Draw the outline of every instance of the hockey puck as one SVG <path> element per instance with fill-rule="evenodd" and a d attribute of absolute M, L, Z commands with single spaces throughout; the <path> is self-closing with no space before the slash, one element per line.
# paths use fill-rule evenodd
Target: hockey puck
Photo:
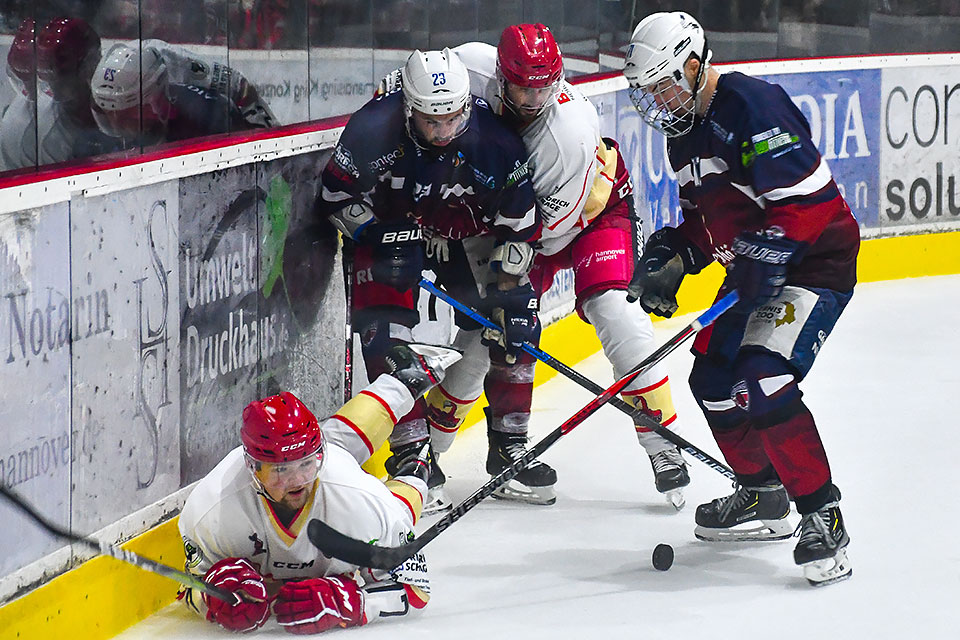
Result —
<path fill-rule="evenodd" d="M 661 543 L 656 546 L 653 552 L 652 561 L 654 568 L 660 571 L 666 571 L 670 569 L 673 563 L 674 557 L 674 550 L 669 544 Z"/>

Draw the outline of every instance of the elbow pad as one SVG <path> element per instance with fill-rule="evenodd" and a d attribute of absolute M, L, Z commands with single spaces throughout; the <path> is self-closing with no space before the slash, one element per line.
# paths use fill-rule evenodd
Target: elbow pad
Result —
<path fill-rule="evenodd" d="M 510 241 L 497 245 L 492 251 L 490 259 L 491 269 L 496 273 L 503 273 L 519 277 L 526 275 L 530 271 L 535 255 L 533 246 L 525 242 Z"/>
<path fill-rule="evenodd" d="M 369 225 L 376 221 L 376 219 L 370 207 L 364 203 L 353 203 L 342 208 L 329 216 L 331 223 L 345 236 L 355 241 L 357 241 Z"/>

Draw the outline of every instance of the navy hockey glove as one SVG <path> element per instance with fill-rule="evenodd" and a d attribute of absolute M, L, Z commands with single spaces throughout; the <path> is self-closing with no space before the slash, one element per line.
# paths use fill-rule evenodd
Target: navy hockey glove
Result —
<path fill-rule="evenodd" d="M 729 276 L 739 295 L 740 303 L 745 306 L 754 307 L 766 303 L 780 295 L 785 282 L 788 266 L 798 261 L 802 252 L 800 243 L 782 237 L 782 232 L 767 231 L 761 232 L 744 232 L 736 237 L 732 245 L 732 251 L 736 256 L 731 265 Z"/>
<path fill-rule="evenodd" d="M 494 283 L 487 286 L 487 298 L 491 313 L 491 318 L 502 330 L 483 329 L 482 336 L 482 343 L 488 346 L 498 345 L 505 350 L 507 364 L 514 364 L 521 353 L 525 342 L 537 343 L 541 329 L 537 313 L 538 300 L 532 286 L 528 284 L 505 290 L 499 290 Z"/>
<path fill-rule="evenodd" d="M 644 251 L 635 268 L 633 276 L 627 288 L 627 302 L 639 301 L 645 312 L 665 317 L 671 317 L 678 307 L 676 296 L 684 275 L 697 273 L 711 261 L 691 242 L 684 237 L 676 228 L 664 227 L 653 234 L 646 244 Z"/>
<path fill-rule="evenodd" d="M 421 228 L 415 223 L 379 223 L 371 225 L 364 233 L 363 242 L 373 245 L 373 260 L 372 273 L 374 281 L 390 286 L 400 291 L 407 291 L 419 282 L 424 265 Z"/>

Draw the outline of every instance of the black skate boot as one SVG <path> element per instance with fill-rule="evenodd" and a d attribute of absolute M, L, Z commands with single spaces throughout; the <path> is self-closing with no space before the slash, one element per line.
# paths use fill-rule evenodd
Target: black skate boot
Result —
<path fill-rule="evenodd" d="M 452 502 L 448 497 L 444 488 L 446 477 L 438 463 L 438 455 L 434 452 L 431 444 L 425 440 L 421 440 L 402 445 L 392 449 L 392 454 L 384 463 L 385 470 L 392 477 L 397 475 L 407 467 L 412 459 L 423 455 L 422 450 L 424 446 L 428 447 L 427 459 L 429 467 L 429 472 L 426 479 L 428 490 L 427 496 L 421 512 L 421 516 L 427 516 L 452 510 Z"/>
<path fill-rule="evenodd" d="M 533 461 L 510 481 L 491 494 L 493 498 L 518 501 L 531 504 L 550 505 L 556 502 L 554 487 L 557 477 L 554 469 L 540 461 Z M 485 469 L 492 476 L 496 476 L 514 461 L 526 454 L 527 439 L 525 435 L 496 431 L 490 428 L 491 420 L 489 409 L 485 407 L 484 411 L 487 417 L 489 450 Z"/>
<path fill-rule="evenodd" d="M 698 539 L 709 541 L 761 541 L 786 539 L 793 535 L 793 528 L 787 520 L 790 510 L 789 498 L 782 484 L 748 487 L 736 484 L 734 493 L 698 506 L 695 516 L 697 526 L 694 533 Z"/>
<path fill-rule="evenodd" d="M 794 550 L 795 563 L 803 567 L 805 577 L 811 585 L 822 586 L 844 580 L 852 576 L 852 566 L 847 557 L 846 548 L 850 541 L 836 500 L 825 505 L 817 511 L 803 516 L 798 529 L 800 538 Z"/>
<path fill-rule="evenodd" d="M 688 470 L 679 448 L 675 447 L 649 456 L 654 474 L 656 490 L 665 495 L 668 501 L 678 510 L 682 509 L 685 504 L 685 499 L 681 488 L 689 485 L 690 481 Z"/>
<path fill-rule="evenodd" d="M 447 369 L 463 357 L 459 351 L 444 347 L 422 344 L 412 343 L 396 345 L 388 350 L 384 358 L 388 373 L 402 382 L 408 388 L 415 399 L 421 397 L 430 389 L 441 381 Z"/>

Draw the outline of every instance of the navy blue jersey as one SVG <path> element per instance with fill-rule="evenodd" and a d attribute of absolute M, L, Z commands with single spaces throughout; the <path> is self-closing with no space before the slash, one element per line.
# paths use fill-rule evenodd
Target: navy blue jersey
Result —
<path fill-rule="evenodd" d="M 716 91 L 706 116 L 688 134 L 668 141 L 669 159 L 678 177 L 684 220 L 679 229 L 706 253 L 726 265 L 733 259 L 730 243 L 741 232 L 780 226 L 787 238 L 803 243 L 806 248 L 803 259 L 788 272 L 788 283 L 844 291 L 851 290 L 856 280 L 856 258 L 859 246 L 859 227 L 812 140 L 807 120 L 781 87 L 737 72 L 720 75 Z"/>
<path fill-rule="evenodd" d="M 387 222 L 412 219 L 437 235 L 455 240 L 492 232 L 501 240 L 532 241 L 539 235 L 540 225 L 535 206 L 535 197 L 527 165 L 527 157 L 521 138 L 491 112 L 483 100 L 475 98 L 467 130 L 442 149 L 426 151 L 415 145 L 407 133 L 402 93 L 397 91 L 372 100 L 351 116 L 323 173 L 320 213 L 329 216 L 350 203 L 366 202 L 379 220 Z"/>
<path fill-rule="evenodd" d="M 167 92 L 172 108 L 164 141 L 177 141 L 197 137 L 243 130 L 253 128 L 244 119 L 238 108 L 226 97 L 215 91 L 191 85 L 170 84 Z"/>

